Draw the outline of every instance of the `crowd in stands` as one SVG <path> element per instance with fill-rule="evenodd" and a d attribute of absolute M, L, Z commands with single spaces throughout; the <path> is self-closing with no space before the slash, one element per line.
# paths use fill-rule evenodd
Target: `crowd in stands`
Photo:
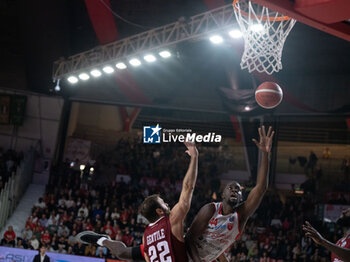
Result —
<path fill-rule="evenodd" d="M 331 232 L 314 217 L 314 209 L 317 203 L 313 195 L 307 194 L 301 197 L 291 197 L 286 199 L 285 203 L 282 203 L 277 195 L 270 194 L 265 197 L 257 211 L 248 222 L 244 232 L 237 242 L 235 242 L 230 251 L 231 257 L 231 261 L 330 261 L 330 253 L 325 249 L 314 244 L 314 242 L 304 236 L 301 227 L 305 221 L 310 221 L 327 238 L 335 242 L 342 236 L 340 231 L 335 232 Z"/>
<path fill-rule="evenodd" d="M 185 146 L 179 145 L 145 146 L 137 141 L 122 139 L 118 144 L 115 150 L 101 156 L 96 163 L 94 177 L 89 177 L 86 172 L 71 168 L 67 163 L 58 170 L 48 186 L 45 194 L 34 206 L 32 212 L 19 236 L 14 236 L 10 228 L 5 234 L 1 244 L 22 248 L 28 248 L 38 250 L 40 245 L 45 244 L 48 252 L 52 252 L 106 258 L 115 258 L 106 248 L 83 244 L 75 242 L 75 235 L 84 230 L 90 230 L 110 235 L 112 239 L 123 241 L 128 246 L 139 245 L 142 241 L 142 235 L 147 222 L 138 212 L 138 207 L 145 197 L 154 193 L 160 193 L 171 206 L 177 201 L 181 187 L 181 181 L 187 169 L 189 160 L 185 153 Z M 240 238 L 227 253 L 233 261 L 329 261 L 330 254 L 324 249 L 315 245 L 311 240 L 304 237 L 301 227 L 305 220 L 309 221 L 333 242 L 340 237 L 341 232 L 336 229 L 332 232 L 316 221 L 314 209 L 317 203 L 314 195 L 310 192 L 300 196 L 296 196 L 285 199 L 283 203 L 276 193 L 270 191 L 265 197 L 256 213 L 248 222 L 245 230 Z M 211 201 L 220 201 L 220 181 L 217 177 L 223 167 L 226 159 L 219 156 L 225 153 L 225 148 L 200 147 L 199 174 L 191 209 L 186 222 L 187 228 L 201 206 Z M 105 185 L 98 185 L 99 172 L 103 165 L 112 165 L 121 174 L 130 176 L 130 181 L 121 180 Z"/>
<path fill-rule="evenodd" d="M 20 163 L 20 162 L 23 158 L 23 153 L 17 153 L 17 152 L 13 150 L 9 150 L 5 151 L 1 148 L 0 149 L 0 192 L 4 187 L 6 183 L 12 174 L 14 172 L 15 172 L 17 167 Z"/>

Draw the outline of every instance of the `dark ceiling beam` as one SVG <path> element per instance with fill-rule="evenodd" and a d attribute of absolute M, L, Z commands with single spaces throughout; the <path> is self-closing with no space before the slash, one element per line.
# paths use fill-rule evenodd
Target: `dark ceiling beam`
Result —
<path fill-rule="evenodd" d="M 300 22 L 335 36 L 350 42 L 350 25 L 340 22 L 332 24 L 326 24 L 310 18 L 298 12 L 294 8 L 294 3 L 288 0 L 252 0 L 252 2 L 262 5 L 270 9 L 278 12 L 282 14 L 293 18 Z"/>

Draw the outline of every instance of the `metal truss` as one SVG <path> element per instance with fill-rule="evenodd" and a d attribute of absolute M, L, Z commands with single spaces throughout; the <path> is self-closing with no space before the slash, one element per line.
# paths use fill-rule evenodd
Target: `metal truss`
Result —
<path fill-rule="evenodd" d="M 126 59 L 131 56 L 135 56 L 148 51 L 157 50 L 168 47 L 180 42 L 192 39 L 199 39 L 211 33 L 223 30 L 233 25 L 236 21 L 232 5 L 230 4 L 190 17 L 188 20 L 180 19 L 176 22 L 169 24 L 126 38 L 105 45 L 99 46 L 87 51 L 71 56 L 67 59 L 63 58 L 54 62 L 53 69 L 53 80 L 61 79 L 71 74 L 73 74 L 111 63 Z"/>

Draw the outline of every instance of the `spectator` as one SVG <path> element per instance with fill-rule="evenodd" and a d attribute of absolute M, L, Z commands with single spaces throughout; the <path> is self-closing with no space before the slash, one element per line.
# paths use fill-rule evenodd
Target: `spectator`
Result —
<path fill-rule="evenodd" d="M 58 227 L 55 219 L 53 218 L 51 223 L 51 225 L 49 221 L 48 226 L 49 233 L 51 234 L 51 235 L 55 233 L 57 233 L 58 229 Z"/>
<path fill-rule="evenodd" d="M 278 230 L 279 229 L 282 227 L 282 223 L 277 214 L 276 213 L 274 217 L 271 221 L 271 224 L 270 225 L 276 229 Z"/>
<path fill-rule="evenodd" d="M 293 256 L 293 260 L 294 260 L 298 261 L 301 257 L 302 253 L 301 251 L 300 244 L 299 245 L 298 241 L 292 250 Z"/>
<path fill-rule="evenodd" d="M 307 167 L 309 169 L 311 169 L 311 172 L 314 173 L 314 169 L 317 163 L 318 159 L 316 155 L 312 150 L 310 153 L 308 162 Z"/>
<path fill-rule="evenodd" d="M 78 214 L 81 214 L 82 211 L 84 213 L 82 213 L 84 218 L 87 218 L 89 216 L 89 212 L 88 208 L 87 208 L 85 203 L 84 202 L 80 208 L 79 207 Z"/>
<path fill-rule="evenodd" d="M 74 255 L 73 248 L 72 246 L 69 246 L 67 252 L 67 254 Z"/>
<path fill-rule="evenodd" d="M 64 245 L 62 244 L 58 244 L 58 250 L 56 252 L 58 253 L 65 254 L 68 252 L 64 249 Z"/>
<path fill-rule="evenodd" d="M 41 243 L 44 245 L 46 245 L 50 243 L 51 241 L 51 237 L 48 230 L 46 228 L 45 232 L 41 235 Z"/>
<path fill-rule="evenodd" d="M 96 254 L 96 247 L 91 244 L 88 244 L 85 248 L 85 250 L 84 255 L 87 256 L 95 256 Z"/>
<path fill-rule="evenodd" d="M 41 196 L 38 200 L 38 202 L 33 206 L 40 208 L 41 209 L 45 209 L 46 207 L 46 203 L 44 202 L 42 197 Z"/>
<path fill-rule="evenodd" d="M 79 242 L 78 244 L 74 245 L 73 251 L 75 255 L 79 255 L 81 256 L 85 255 L 85 248 L 83 244 Z"/>
<path fill-rule="evenodd" d="M 15 247 L 16 243 L 15 244 L 16 235 L 14 231 L 13 232 L 13 227 L 11 226 L 9 226 L 7 231 L 5 231 L 3 239 L 1 241 L 1 245 L 5 245 Z"/>
<path fill-rule="evenodd" d="M 68 237 L 68 241 L 67 241 L 69 245 L 73 246 L 77 243 L 75 237 L 77 235 L 77 231 L 75 230 L 73 230 L 72 234 Z"/>
<path fill-rule="evenodd" d="M 345 156 L 343 160 L 342 161 L 341 169 L 344 173 L 344 178 L 347 183 L 349 183 L 350 171 L 350 157 Z"/>
<path fill-rule="evenodd" d="M 29 242 L 30 247 L 35 250 L 38 250 L 39 246 L 39 242 L 35 235 L 33 233 L 33 235 L 30 241 Z"/>
<path fill-rule="evenodd" d="M 24 249 L 25 248 L 23 242 L 23 240 L 21 238 L 17 238 L 17 242 L 15 247 L 17 248 Z"/>
<path fill-rule="evenodd" d="M 50 258 L 46 255 L 46 248 L 44 245 L 40 247 L 40 249 L 39 254 L 34 257 L 33 262 L 50 262 Z"/>
<path fill-rule="evenodd" d="M 39 222 L 41 226 L 41 227 L 46 228 L 48 225 L 48 219 L 46 218 L 46 214 L 42 214 L 42 216 L 40 220 L 39 218 Z"/>
<path fill-rule="evenodd" d="M 64 235 L 69 235 L 70 231 L 68 227 L 64 224 L 61 224 L 58 228 L 57 233 L 58 237 L 60 237 Z"/>
<path fill-rule="evenodd" d="M 22 230 L 21 235 L 22 239 L 25 241 L 27 241 L 31 239 L 33 234 L 32 230 L 31 230 L 29 225 L 26 225 L 24 229 Z"/>
<path fill-rule="evenodd" d="M 105 258 L 107 254 L 107 249 L 108 248 L 104 247 L 99 246 L 96 250 L 96 257 L 101 258 Z"/>
<path fill-rule="evenodd" d="M 322 158 L 325 159 L 330 159 L 331 153 L 330 149 L 327 147 L 326 147 L 323 152 L 323 154 Z"/>
<path fill-rule="evenodd" d="M 120 217 L 120 212 L 119 214 L 118 209 L 116 206 L 111 214 L 111 219 L 114 221 L 118 220 Z"/>

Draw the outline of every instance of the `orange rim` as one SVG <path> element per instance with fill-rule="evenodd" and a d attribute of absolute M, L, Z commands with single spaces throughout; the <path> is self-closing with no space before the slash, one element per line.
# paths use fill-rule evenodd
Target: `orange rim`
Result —
<path fill-rule="evenodd" d="M 267 16 L 257 16 L 260 20 L 265 21 L 284 21 L 292 19 L 288 16 L 269 17 Z M 236 3 L 240 0 L 234 0 L 233 3 L 233 7 L 244 16 L 247 17 L 250 15 L 248 13 L 243 11 L 236 7 Z"/>

